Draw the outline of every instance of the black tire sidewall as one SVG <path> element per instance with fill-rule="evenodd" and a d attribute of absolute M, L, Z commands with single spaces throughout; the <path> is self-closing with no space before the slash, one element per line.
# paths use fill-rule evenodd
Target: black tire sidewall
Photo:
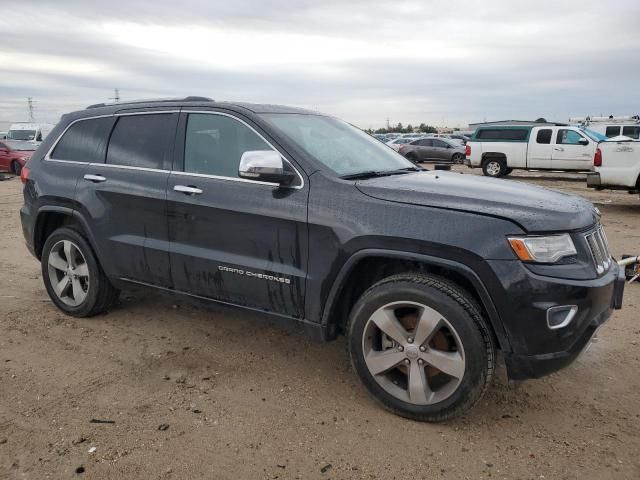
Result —
<path fill-rule="evenodd" d="M 59 309 L 70 315 L 82 317 L 89 315 L 98 301 L 99 290 L 102 288 L 101 282 L 100 269 L 92 249 L 84 237 L 74 229 L 67 227 L 62 227 L 51 234 L 47 239 L 44 245 L 41 258 L 41 263 L 43 279 L 47 292 L 54 303 Z M 89 271 L 89 288 L 87 296 L 81 304 L 75 307 L 65 304 L 57 295 L 54 290 L 49 277 L 48 264 L 48 257 L 53 246 L 61 240 L 71 240 L 81 251 L 87 264 Z"/>
<path fill-rule="evenodd" d="M 489 357 L 486 344 L 479 327 L 461 304 L 437 289 L 407 280 L 391 284 L 384 284 L 373 288 L 357 302 L 351 313 L 348 344 L 352 364 L 362 382 L 375 399 L 399 415 L 414 419 L 438 421 L 443 420 L 473 405 L 482 393 L 488 372 Z M 462 381 L 455 392 L 449 397 L 442 401 L 432 405 L 415 405 L 398 399 L 384 390 L 376 381 L 365 364 L 362 346 L 362 338 L 366 324 L 371 315 L 379 308 L 394 301 L 412 301 L 425 304 L 436 310 L 446 318 L 455 329 L 462 343 L 465 355 L 465 372 Z"/>
<path fill-rule="evenodd" d="M 15 175 L 20 176 L 22 168 L 21 164 L 16 160 L 13 160 L 11 164 L 11 170 Z"/>

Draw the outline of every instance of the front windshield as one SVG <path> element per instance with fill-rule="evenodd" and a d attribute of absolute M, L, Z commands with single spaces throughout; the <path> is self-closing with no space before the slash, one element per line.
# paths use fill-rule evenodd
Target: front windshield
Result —
<path fill-rule="evenodd" d="M 5 141 L 5 142 L 12 150 L 25 151 L 34 151 L 39 147 L 37 146 L 32 143 L 24 141 L 19 141 L 15 140 L 17 141 Z"/>
<path fill-rule="evenodd" d="M 34 141 L 36 134 L 36 130 L 9 130 L 7 137 L 8 139 L 17 140 L 21 140 Z"/>
<path fill-rule="evenodd" d="M 592 130 L 583 127 L 582 131 L 593 140 L 598 142 L 600 141 L 604 141 L 608 140 L 608 137 Z"/>
<path fill-rule="evenodd" d="M 415 166 L 392 149 L 359 129 L 343 121 L 330 117 L 306 114 L 270 114 L 260 115 L 267 121 L 313 158 L 325 165 L 339 176 L 352 175 L 358 173 L 371 171 L 382 172 L 410 168 Z"/>

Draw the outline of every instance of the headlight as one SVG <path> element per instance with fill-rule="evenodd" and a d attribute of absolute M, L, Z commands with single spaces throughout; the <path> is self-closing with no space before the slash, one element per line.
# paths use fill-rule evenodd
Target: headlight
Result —
<path fill-rule="evenodd" d="M 577 254 L 574 244 L 569 234 L 563 234 L 559 235 L 520 237 L 509 237 L 508 240 L 515 253 L 522 261 L 546 263 L 553 263 L 565 257 Z"/>

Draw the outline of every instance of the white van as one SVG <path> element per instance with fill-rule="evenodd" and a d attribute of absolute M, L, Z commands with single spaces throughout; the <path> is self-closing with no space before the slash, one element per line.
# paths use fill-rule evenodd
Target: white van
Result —
<path fill-rule="evenodd" d="M 31 123 L 21 122 L 12 124 L 7 134 L 7 139 L 14 140 L 21 140 L 37 142 L 43 141 L 53 128 L 55 125 L 43 123 Z"/>
<path fill-rule="evenodd" d="M 574 117 L 569 119 L 569 123 L 584 127 L 601 134 L 609 138 L 624 136 L 636 140 L 640 139 L 640 116 L 611 116 L 605 117 Z"/>

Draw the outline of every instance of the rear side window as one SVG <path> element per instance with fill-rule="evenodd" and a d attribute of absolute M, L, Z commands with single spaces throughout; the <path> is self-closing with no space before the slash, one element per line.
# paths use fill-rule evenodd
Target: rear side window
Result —
<path fill-rule="evenodd" d="M 552 130 L 550 129 L 543 129 L 538 131 L 536 139 L 536 143 L 541 144 L 550 144 L 551 142 L 552 134 Z"/>
<path fill-rule="evenodd" d="M 121 116 L 118 120 L 110 138 L 107 151 L 106 162 L 108 164 L 157 169 L 164 169 L 165 157 L 168 153 L 168 149 L 175 133 L 175 117 L 171 114 L 144 114 L 138 115 Z"/>
<path fill-rule="evenodd" d="M 623 128 L 622 135 L 632 138 L 636 139 L 640 139 L 640 126 L 626 126 L 624 127 Z"/>
<path fill-rule="evenodd" d="M 525 129 L 502 129 L 494 128 L 492 129 L 482 129 L 477 132 L 476 139 L 485 140 L 508 141 L 523 141 L 527 139 L 529 130 Z"/>
<path fill-rule="evenodd" d="M 448 144 L 444 141 L 436 139 L 433 140 L 433 145 L 434 147 L 443 148 L 448 148 Z"/>
<path fill-rule="evenodd" d="M 607 126 L 605 132 L 605 136 L 611 138 L 620 135 L 620 127 L 618 126 Z"/>
<path fill-rule="evenodd" d="M 50 157 L 54 159 L 67 160 L 81 162 L 86 162 L 103 163 L 106 143 L 113 121 L 113 117 L 104 117 L 77 121 L 68 128 L 55 147 Z"/>
<path fill-rule="evenodd" d="M 429 139 L 423 139 L 416 142 L 414 142 L 418 145 L 423 146 L 432 146 L 433 144 L 433 140 Z"/>
<path fill-rule="evenodd" d="M 187 122 L 184 157 L 184 171 L 186 172 L 228 177 L 238 177 L 239 164 L 242 154 L 247 151 L 268 150 L 273 150 L 264 140 L 248 127 L 239 121 L 227 116 L 211 114 L 190 114 Z"/>

